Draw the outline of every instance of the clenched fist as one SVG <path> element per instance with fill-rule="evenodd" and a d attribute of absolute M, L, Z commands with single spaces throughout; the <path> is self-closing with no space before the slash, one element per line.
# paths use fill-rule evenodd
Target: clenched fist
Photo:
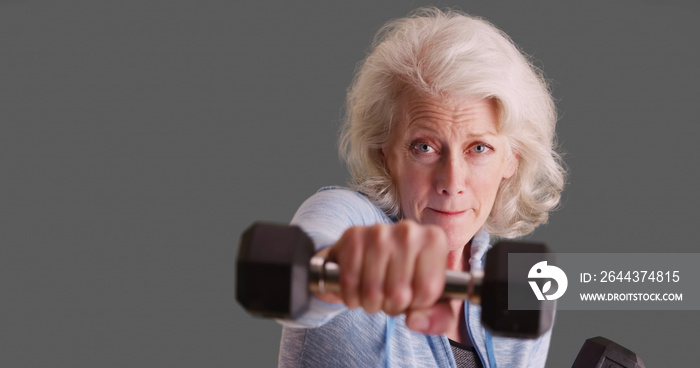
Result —
<path fill-rule="evenodd" d="M 409 220 L 403 220 L 393 225 L 387 224 L 379 224 L 371 226 L 358 226 L 349 228 L 333 246 L 319 252 L 326 258 L 339 264 L 341 293 L 326 292 L 317 296 L 322 300 L 332 303 L 343 303 L 350 308 L 361 308 L 370 313 L 383 312 L 390 315 L 406 314 L 408 327 L 419 332 L 434 334 L 445 333 L 449 327 L 457 321 L 459 309 L 451 308 L 447 300 L 439 300 L 444 289 L 448 247 L 447 238 L 442 228 L 431 225 L 421 225 Z"/>

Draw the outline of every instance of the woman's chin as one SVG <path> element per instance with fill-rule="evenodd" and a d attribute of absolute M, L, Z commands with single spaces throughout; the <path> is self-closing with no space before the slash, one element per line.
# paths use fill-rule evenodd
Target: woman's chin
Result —
<path fill-rule="evenodd" d="M 436 225 L 442 228 L 447 236 L 449 241 L 450 249 L 453 250 L 463 247 L 467 244 L 482 225 L 476 224 L 477 220 L 472 215 L 473 211 L 465 211 L 458 214 L 451 214 L 447 215 L 443 214 L 435 214 L 425 217 L 423 223 L 426 224 Z"/>

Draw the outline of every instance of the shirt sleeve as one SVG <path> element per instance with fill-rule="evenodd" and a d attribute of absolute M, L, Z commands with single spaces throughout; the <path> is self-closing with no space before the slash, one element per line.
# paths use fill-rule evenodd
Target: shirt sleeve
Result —
<path fill-rule="evenodd" d="M 392 222 L 385 214 L 360 193 L 346 188 L 334 187 L 326 187 L 321 189 L 304 202 L 299 208 L 292 219 L 291 224 L 299 226 L 313 241 L 316 251 L 334 244 L 349 227 L 361 225 L 369 225 L 384 222 Z M 299 328 L 312 328 L 321 326 L 347 308 L 343 305 L 326 303 L 312 296 L 308 310 L 299 317 L 293 320 L 277 320 L 284 326 Z"/>

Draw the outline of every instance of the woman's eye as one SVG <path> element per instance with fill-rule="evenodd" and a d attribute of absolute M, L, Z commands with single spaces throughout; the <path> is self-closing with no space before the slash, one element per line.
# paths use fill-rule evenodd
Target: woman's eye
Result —
<path fill-rule="evenodd" d="M 417 151 L 421 153 L 430 153 L 434 152 L 434 150 L 429 144 L 425 143 L 418 143 L 414 144 L 414 146 Z"/>
<path fill-rule="evenodd" d="M 477 144 L 472 147 L 472 150 L 476 153 L 483 153 L 487 152 L 490 148 L 486 145 L 482 144 Z"/>

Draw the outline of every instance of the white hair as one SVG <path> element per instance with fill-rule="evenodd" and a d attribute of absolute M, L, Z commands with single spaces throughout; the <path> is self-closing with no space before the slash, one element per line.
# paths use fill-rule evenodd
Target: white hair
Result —
<path fill-rule="evenodd" d="M 498 107 L 499 118 L 498 129 L 506 138 L 509 153 L 518 155 L 518 168 L 515 174 L 501 183 L 494 205 L 485 227 L 493 236 L 516 237 L 530 233 L 539 225 L 547 221 L 549 211 L 558 205 L 565 180 L 565 170 L 560 156 L 556 151 L 556 110 L 548 85 L 542 73 L 517 47 L 507 35 L 485 20 L 453 10 L 442 10 L 432 7 L 418 9 L 405 18 L 390 21 L 379 30 L 366 58 L 360 63 L 347 95 L 344 120 L 339 143 L 340 154 L 350 169 L 352 187 L 366 195 L 390 216 L 402 217 L 396 188 L 380 157 L 379 151 L 389 143 L 394 122 L 401 117 L 399 98 L 408 91 L 424 96 L 447 100 L 462 95 L 476 95 L 494 100 Z"/>

